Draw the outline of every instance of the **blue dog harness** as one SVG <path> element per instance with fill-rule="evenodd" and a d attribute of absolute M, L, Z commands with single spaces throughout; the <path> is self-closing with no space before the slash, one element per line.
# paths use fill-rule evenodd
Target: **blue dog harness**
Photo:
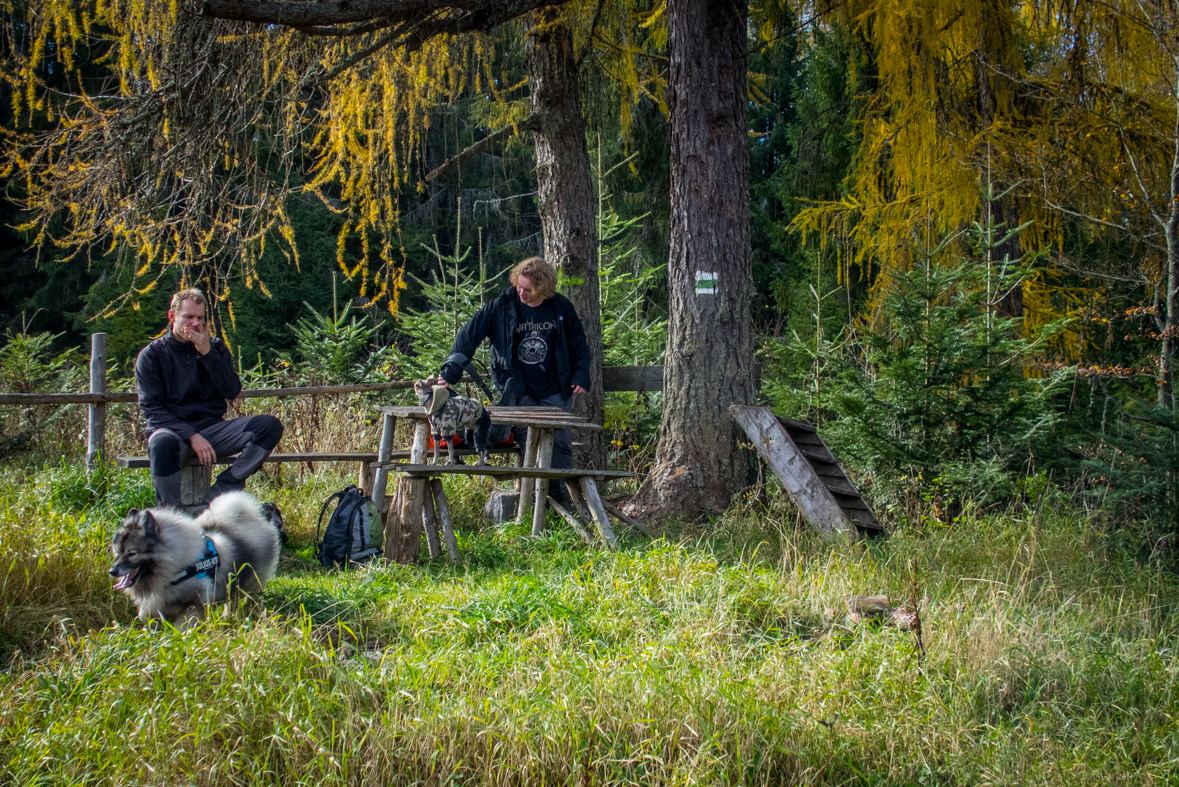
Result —
<path fill-rule="evenodd" d="M 207 578 L 213 581 L 220 564 L 220 559 L 213 541 L 207 537 L 205 551 L 195 563 L 189 566 L 170 583 L 176 585 L 191 578 Z"/>

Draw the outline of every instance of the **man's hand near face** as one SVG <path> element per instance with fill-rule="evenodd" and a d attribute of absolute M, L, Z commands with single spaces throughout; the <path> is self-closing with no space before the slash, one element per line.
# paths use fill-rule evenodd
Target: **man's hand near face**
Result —
<path fill-rule="evenodd" d="M 202 466 L 211 466 L 216 458 L 215 451 L 209 442 L 200 433 L 194 433 L 190 439 L 190 445 L 197 456 Z"/>
<path fill-rule="evenodd" d="M 200 354 L 204 355 L 208 353 L 210 349 L 210 336 L 206 325 L 202 323 L 196 326 L 183 326 L 182 329 L 184 335 L 195 347 Z"/>
<path fill-rule="evenodd" d="M 180 302 L 174 310 L 170 309 L 168 313 L 168 318 L 172 325 L 172 331 L 175 337 L 180 341 L 192 343 L 199 353 L 203 356 L 209 352 L 211 345 L 210 336 L 205 318 L 205 306 L 190 300 L 185 300 Z"/>

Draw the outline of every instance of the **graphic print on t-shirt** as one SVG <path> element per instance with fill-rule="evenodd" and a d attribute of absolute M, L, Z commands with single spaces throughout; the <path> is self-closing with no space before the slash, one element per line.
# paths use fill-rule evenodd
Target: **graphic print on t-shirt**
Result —
<path fill-rule="evenodd" d="M 523 338 L 520 343 L 518 352 L 518 356 L 521 362 L 532 365 L 539 364 L 543 364 L 547 352 L 548 346 L 543 339 L 534 335 Z"/>
<path fill-rule="evenodd" d="M 516 327 L 517 347 L 517 357 L 522 363 L 532 365 L 543 365 L 549 354 L 550 345 L 557 327 L 557 323 L 551 312 L 542 305 L 538 307 L 523 307 L 521 318 Z"/>
<path fill-rule="evenodd" d="M 522 303 L 518 304 L 518 320 L 515 330 L 515 356 L 518 363 L 517 367 L 525 386 L 526 393 L 532 396 L 547 396 L 560 392 L 556 374 L 553 347 L 559 334 L 557 316 L 554 308 L 547 301 L 535 308 Z"/>

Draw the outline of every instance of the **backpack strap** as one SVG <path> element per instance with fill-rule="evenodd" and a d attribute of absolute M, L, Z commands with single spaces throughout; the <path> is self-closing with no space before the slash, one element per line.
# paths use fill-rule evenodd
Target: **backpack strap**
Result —
<path fill-rule="evenodd" d="M 323 518 L 327 509 L 333 500 L 340 500 L 351 490 L 356 488 L 355 485 L 350 485 L 344 489 L 329 496 L 323 506 L 317 522 L 316 540 L 317 546 L 320 540 L 320 532 Z"/>

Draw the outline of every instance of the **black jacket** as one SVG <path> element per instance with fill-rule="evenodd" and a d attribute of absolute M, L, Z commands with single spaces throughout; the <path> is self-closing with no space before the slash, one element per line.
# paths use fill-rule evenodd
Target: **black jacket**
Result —
<path fill-rule="evenodd" d="M 520 373 L 513 368 L 513 339 L 518 320 L 517 307 L 519 300 L 515 287 L 510 285 L 502 294 L 481 309 L 457 334 L 451 354 L 459 353 L 470 358 L 484 338 L 489 339 L 491 350 L 491 376 L 498 391 L 503 391 L 508 381 Z M 572 386 L 579 385 L 588 391 L 590 387 L 590 355 L 584 329 L 571 302 L 561 294 L 555 294 L 550 300 L 557 313 L 559 338 L 554 347 L 554 357 L 562 396 L 572 396 Z"/>
<path fill-rule="evenodd" d="M 193 344 L 175 339 L 170 327 L 164 336 L 153 341 L 139 353 L 136 363 L 136 377 L 139 405 L 147 423 L 148 434 L 162 428 L 170 429 L 186 440 L 201 430 L 223 419 L 227 409 L 227 400 L 236 398 L 242 388 L 228 349 L 220 339 L 212 338 L 209 352 L 203 357 Z"/>

